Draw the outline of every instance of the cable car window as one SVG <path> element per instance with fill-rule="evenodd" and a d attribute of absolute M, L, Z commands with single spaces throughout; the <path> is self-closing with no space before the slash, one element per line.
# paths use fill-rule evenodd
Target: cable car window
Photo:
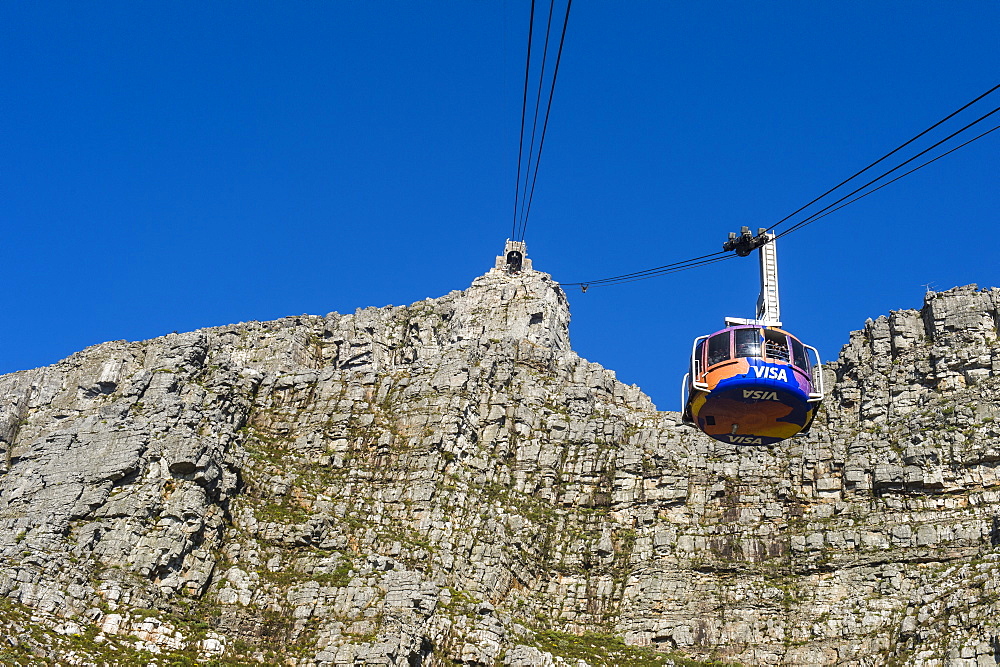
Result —
<path fill-rule="evenodd" d="M 709 340 L 707 365 L 710 366 L 730 359 L 729 331 L 713 335 Z"/>
<path fill-rule="evenodd" d="M 736 357 L 761 357 L 760 345 L 761 341 L 760 330 L 755 328 L 750 328 L 746 329 L 736 329 L 734 332 Z"/>
<path fill-rule="evenodd" d="M 794 338 L 791 338 L 793 357 L 793 364 L 809 373 L 810 369 L 807 354 L 805 349 L 801 342 Z"/>
<path fill-rule="evenodd" d="M 706 338 L 701 340 L 699 340 L 696 346 L 694 354 L 695 366 L 696 372 L 701 370 L 703 362 L 703 355 L 705 342 Z"/>
<path fill-rule="evenodd" d="M 765 329 L 764 333 L 765 341 L 765 352 L 767 357 L 773 360 L 778 360 L 789 361 L 789 353 L 786 334 L 769 329 Z"/>

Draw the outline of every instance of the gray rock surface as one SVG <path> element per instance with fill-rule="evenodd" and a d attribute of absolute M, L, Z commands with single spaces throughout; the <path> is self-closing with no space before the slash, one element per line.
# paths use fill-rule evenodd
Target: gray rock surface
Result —
<path fill-rule="evenodd" d="M 490 665 L 670 664 L 714 660 L 751 665 L 994 665 L 1000 661 L 1000 343 L 1000 291 L 966 287 L 928 295 L 922 311 L 901 311 L 866 322 L 827 371 L 831 393 L 810 435 L 767 448 L 724 445 L 682 425 L 677 413 L 657 411 L 646 395 L 570 349 L 566 297 L 545 273 L 489 271 L 466 290 L 417 304 L 239 324 L 133 343 L 116 341 L 89 348 L 49 367 L 0 376 L 0 660 L 6 663 L 129 664 L 164 658 L 314 665 Z"/>

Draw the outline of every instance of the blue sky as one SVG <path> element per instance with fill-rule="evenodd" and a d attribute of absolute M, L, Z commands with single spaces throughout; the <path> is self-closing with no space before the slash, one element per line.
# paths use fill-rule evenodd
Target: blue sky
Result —
<path fill-rule="evenodd" d="M 0 373 L 47 365 L 89 345 L 249 320 L 407 303 L 464 288 L 489 267 L 511 230 L 528 0 L 413 2 L 0 3 L 0 195 L 4 249 Z M 536 267 L 565 282 L 593 280 L 716 251 L 730 230 L 769 225 L 1000 81 L 1000 3 L 984 0 L 956 2 L 677 2 L 576 0 L 573 9 L 526 240 Z M 780 241 L 782 313 L 786 327 L 833 359 L 851 331 L 890 309 L 919 307 L 926 282 L 941 290 L 968 283 L 1000 286 L 997 243 L 1000 131 Z M 751 316 L 757 291 L 756 259 L 749 258 L 628 285 L 570 293 L 576 351 L 644 388 L 662 409 L 674 409 L 691 338 L 720 328 L 724 315 Z M 997 93 L 976 109 L 980 115 L 1000 104 Z"/>

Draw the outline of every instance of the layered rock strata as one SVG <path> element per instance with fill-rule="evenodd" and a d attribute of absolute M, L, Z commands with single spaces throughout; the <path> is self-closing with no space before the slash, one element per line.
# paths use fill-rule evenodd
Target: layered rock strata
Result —
<path fill-rule="evenodd" d="M 1000 291 L 968 287 L 927 295 L 924 307 L 867 322 L 827 371 L 831 394 L 810 435 L 769 448 L 723 445 L 681 424 L 677 413 L 657 411 L 645 394 L 569 348 L 567 298 L 546 274 L 529 270 L 513 276 L 495 268 L 464 291 L 406 306 L 227 326 L 133 343 L 121 341 L 94 346 L 50 367 L 0 376 L 0 660 L 125 665 L 154 657 L 306 665 L 478 665 L 738 663 L 753 665 L 992 665 L 1000 661 L 1000 405 Z"/>

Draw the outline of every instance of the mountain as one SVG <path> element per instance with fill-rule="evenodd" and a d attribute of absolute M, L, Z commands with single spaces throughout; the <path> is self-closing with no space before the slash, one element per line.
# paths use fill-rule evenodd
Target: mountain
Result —
<path fill-rule="evenodd" d="M 826 371 L 829 395 L 810 434 L 767 448 L 723 444 L 682 424 L 677 413 L 658 411 L 645 394 L 571 351 L 567 298 L 550 276 L 527 268 L 515 276 L 495 268 L 464 290 L 405 306 L 232 325 L 138 342 L 115 341 L 88 348 L 53 366 L 0 376 L 0 660 L 7 664 L 122 664 L 467 665 L 993 665 L 1000 661 L 1000 343 L 1000 290 L 970 286 L 926 295 L 924 306 L 867 321 Z"/>

